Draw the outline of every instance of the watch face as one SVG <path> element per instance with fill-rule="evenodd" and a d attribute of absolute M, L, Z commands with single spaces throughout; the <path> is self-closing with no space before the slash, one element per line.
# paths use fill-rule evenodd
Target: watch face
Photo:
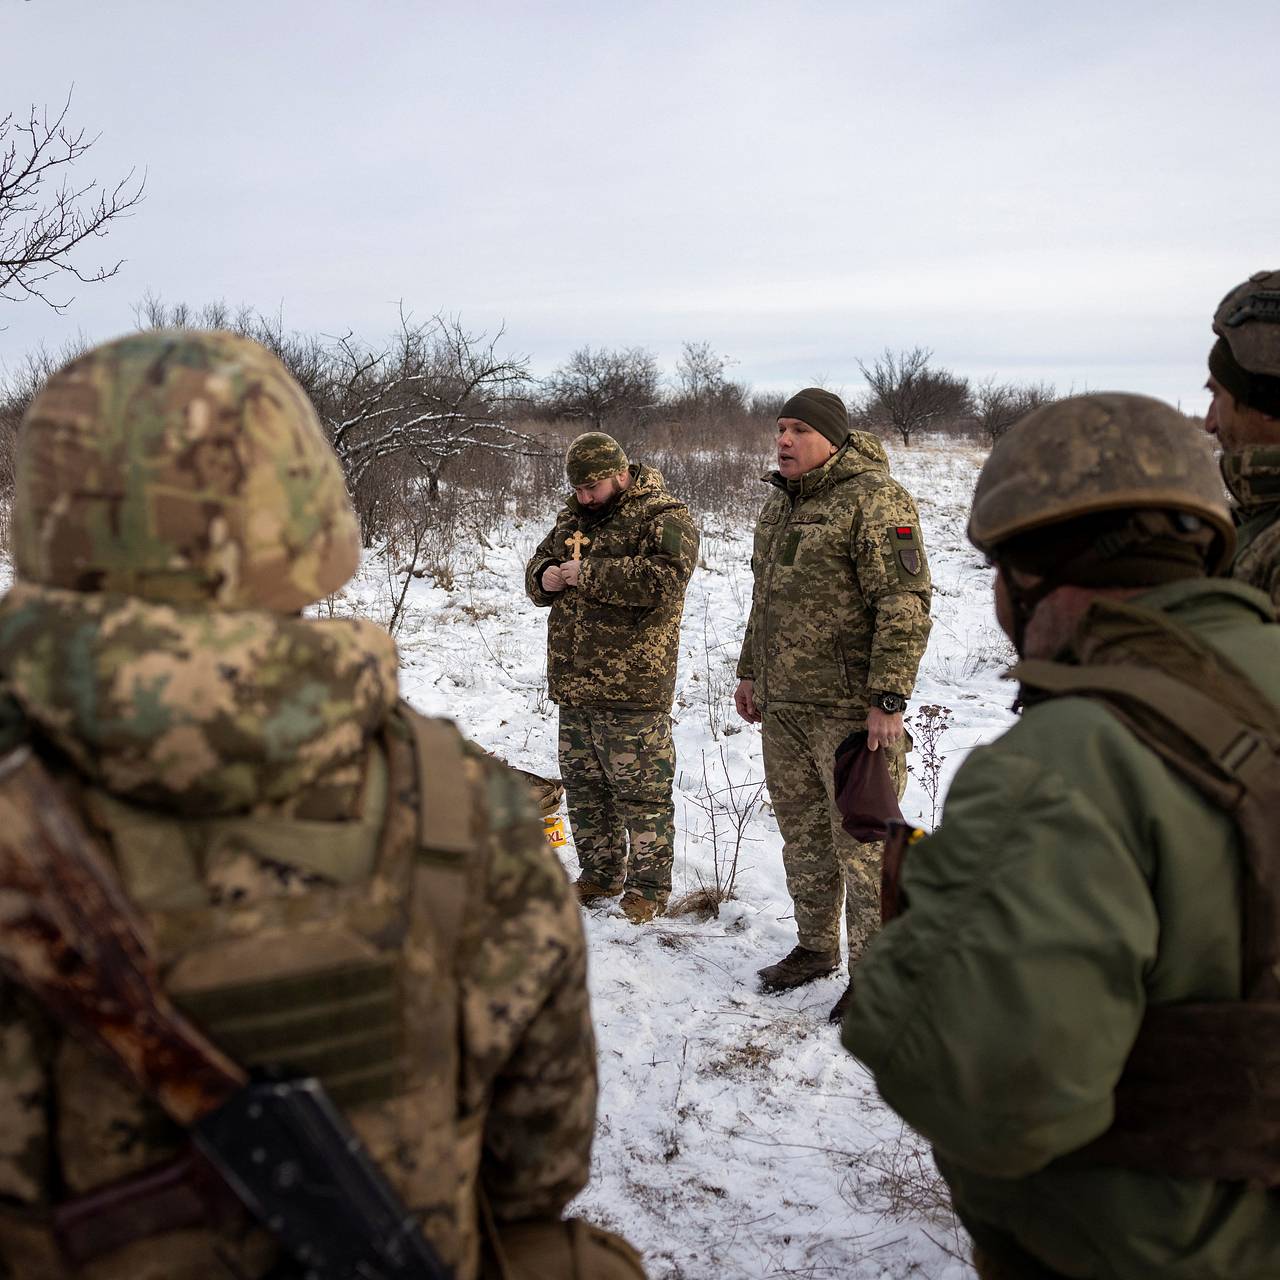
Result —
<path fill-rule="evenodd" d="M 877 699 L 877 703 L 882 710 L 889 714 L 894 714 L 903 710 L 907 701 L 900 695 L 889 693 L 883 693 Z"/>

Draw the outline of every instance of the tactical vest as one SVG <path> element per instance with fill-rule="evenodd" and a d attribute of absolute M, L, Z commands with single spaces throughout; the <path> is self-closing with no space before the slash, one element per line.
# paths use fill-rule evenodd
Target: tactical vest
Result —
<path fill-rule="evenodd" d="M 370 753 L 361 818 L 345 823 L 254 817 L 185 819 L 126 804 L 96 789 L 81 792 L 84 815 L 113 856 L 122 883 L 151 929 L 157 959 L 171 998 L 221 1047 L 244 1066 L 275 1066 L 318 1077 L 407 1205 L 417 1213 L 442 1259 L 458 1276 L 475 1276 L 478 1265 L 477 1187 L 484 1112 L 464 1113 L 461 1096 L 461 1035 L 457 959 L 468 899 L 485 874 L 480 822 L 458 732 L 449 722 L 426 720 L 402 704 Z M 157 1108 L 114 1077 L 78 1041 L 63 1038 L 54 1065 L 59 1157 L 67 1192 L 80 1193 L 163 1160 L 181 1136 Z M 242 1239 L 214 1239 L 203 1231 L 169 1232 L 105 1257 L 91 1269 L 93 1277 L 205 1277 L 200 1259 L 221 1253 L 233 1262 L 228 1274 L 258 1275 L 271 1264 L 274 1247 L 261 1230 L 246 1228 Z M 202 867 L 219 850 L 245 854 L 246 865 L 277 867 L 292 887 L 284 893 L 210 902 Z M 0 1241 L 11 1256 L 16 1237 L 0 1223 Z M 121 1132 L 141 1137 L 122 1144 Z"/>
<path fill-rule="evenodd" d="M 1108 1164 L 1169 1175 L 1280 1187 L 1280 709 L 1227 657 L 1156 611 L 1112 603 L 1106 606 L 1110 644 L 1092 643 L 1087 632 L 1079 649 L 1080 665 L 1026 659 L 1013 669 L 1028 703 L 1055 696 L 1082 696 L 1099 702 L 1209 802 L 1233 818 L 1242 851 L 1242 1000 L 1149 1006 L 1114 1093 L 1115 1119 L 1109 1131 L 1069 1158 L 1073 1163 Z"/>

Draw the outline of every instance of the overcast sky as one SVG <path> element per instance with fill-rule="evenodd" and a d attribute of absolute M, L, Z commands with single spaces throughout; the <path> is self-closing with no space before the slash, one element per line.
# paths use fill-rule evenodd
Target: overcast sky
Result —
<path fill-rule="evenodd" d="M 0 113 L 61 101 L 74 83 L 72 119 L 102 134 L 81 172 L 112 179 L 136 165 L 147 172 L 146 202 L 80 261 L 126 259 L 113 281 L 82 287 L 62 317 L 33 302 L 0 305 L 0 372 L 34 347 L 125 332 L 144 294 L 196 304 L 219 299 L 282 314 L 287 328 L 381 338 L 395 327 L 398 302 L 422 317 L 444 309 L 478 330 L 506 325 L 508 347 L 545 374 L 579 345 L 646 346 L 670 367 L 683 339 L 704 340 L 736 360 L 733 375 L 759 388 L 788 389 L 818 380 L 854 395 L 862 386 L 855 359 L 919 343 L 960 373 L 1149 392 L 1201 411 L 1210 314 L 1223 292 L 1256 269 L 1280 266 L 1280 96 L 1272 54 L 1280 44 L 1280 5 L 1273 0 L 917 3 L 435 3 L 412 0 L 0 0 Z"/>

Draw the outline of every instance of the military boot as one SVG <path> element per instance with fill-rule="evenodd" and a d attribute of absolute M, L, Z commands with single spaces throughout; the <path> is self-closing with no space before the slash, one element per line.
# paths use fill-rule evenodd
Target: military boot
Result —
<path fill-rule="evenodd" d="M 598 904 L 603 899 L 615 896 L 620 890 L 620 886 L 609 886 L 603 885 L 584 876 L 580 876 L 573 886 L 579 901 L 583 906 L 590 906 Z"/>
<path fill-rule="evenodd" d="M 623 912 L 631 923 L 638 924 L 650 922 L 657 916 L 664 914 L 666 903 L 665 894 L 655 898 L 648 898 L 633 889 L 624 893 L 619 904 Z"/>
<path fill-rule="evenodd" d="M 798 987 L 836 970 L 840 962 L 839 950 L 829 953 L 819 952 L 797 945 L 783 960 L 757 971 L 761 981 L 761 990 L 765 992 L 778 992 Z"/>
<path fill-rule="evenodd" d="M 852 1006 L 854 997 L 854 985 L 851 978 L 844 991 L 828 1013 L 828 1022 L 841 1026 L 847 1013 Z"/>

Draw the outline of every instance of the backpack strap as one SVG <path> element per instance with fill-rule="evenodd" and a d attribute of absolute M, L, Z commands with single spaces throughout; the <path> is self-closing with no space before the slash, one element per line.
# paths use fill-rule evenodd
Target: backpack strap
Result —
<path fill-rule="evenodd" d="M 1237 826 L 1244 854 L 1242 975 L 1246 1000 L 1280 1000 L 1280 855 L 1275 834 L 1280 827 L 1280 741 L 1272 728 L 1278 710 L 1244 675 L 1225 665 L 1215 672 L 1208 693 L 1177 677 L 1129 662 L 1075 666 L 1039 660 L 1025 660 L 1011 671 L 1027 688 L 1050 694 L 1083 696 L 1099 701 L 1174 771 L 1216 807 L 1228 814 Z M 1239 713 L 1243 692 L 1253 699 L 1248 722 Z"/>

